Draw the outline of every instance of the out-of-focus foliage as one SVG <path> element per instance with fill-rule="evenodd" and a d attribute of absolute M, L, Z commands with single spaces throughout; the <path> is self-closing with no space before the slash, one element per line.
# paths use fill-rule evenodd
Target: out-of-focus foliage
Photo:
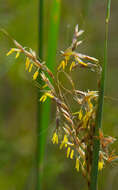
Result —
<path fill-rule="evenodd" d="M 18 58 L 18 60 L 14 61 L 13 56 L 6 57 L 6 53 L 13 44 L 6 38 L 0 34 L 0 189 L 9 190 L 34 189 L 35 181 L 35 168 L 36 126 L 36 88 L 34 84 L 32 84 L 30 74 L 26 74 L 24 70 L 23 57 Z M 57 59 L 59 63 L 60 57 L 59 51 L 65 49 L 70 43 L 75 24 L 79 24 L 81 28 L 85 30 L 84 39 L 85 43 L 79 47 L 79 51 L 98 58 L 102 65 L 103 58 L 105 19 L 105 1 L 89 0 L 85 1 L 81 0 L 63 0 L 61 11 L 60 38 L 57 53 Z M 24 46 L 30 47 L 36 51 L 38 46 L 38 1 L 28 0 L 30 1 L 22 0 L 0 0 L 0 27 L 4 27 L 12 36 Z M 73 161 L 65 159 L 65 151 L 61 152 L 51 144 L 51 138 L 53 130 L 55 126 L 54 115 L 55 108 L 52 105 L 51 122 L 48 129 L 48 136 L 45 160 L 44 187 L 46 190 L 55 189 L 57 190 L 86 189 L 83 177 L 73 169 L 75 164 Z M 105 133 L 118 138 L 118 121 L 117 117 L 118 113 L 118 101 L 108 97 L 118 98 L 118 91 L 117 78 L 118 66 L 117 62 L 118 56 L 117 52 L 118 36 L 118 32 L 117 21 L 118 13 L 117 9 L 118 5 L 118 0 L 112 1 L 110 26 L 109 41 L 109 46 L 107 80 L 106 93 L 104 109 L 104 115 L 103 124 Z M 116 190 L 118 185 L 117 179 L 118 171 L 118 164 L 113 164 L 110 166 L 105 168 L 99 175 L 100 181 L 100 189 Z M 83 90 L 92 89 L 96 90 L 95 82 L 95 74 L 87 71 L 78 70 L 74 75 L 78 87 Z M 45 56 L 46 54 L 47 41 L 49 22 L 50 0 L 45 0 L 45 31 L 44 38 Z M 118 143 L 116 141 L 114 147 L 118 153 Z M 45 134 L 45 131 L 40 132 Z"/>

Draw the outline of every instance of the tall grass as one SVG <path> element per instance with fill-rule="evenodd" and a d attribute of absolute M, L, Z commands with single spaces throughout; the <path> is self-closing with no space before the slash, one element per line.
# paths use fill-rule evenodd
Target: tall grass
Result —
<path fill-rule="evenodd" d="M 104 54 L 104 61 L 102 67 L 102 74 L 100 84 L 99 96 L 97 112 L 96 119 L 95 136 L 99 136 L 99 130 L 101 127 L 102 123 L 103 107 L 104 96 L 105 82 L 106 75 L 107 63 L 107 58 L 108 42 L 108 27 L 110 15 L 110 12 L 111 0 L 108 0 L 107 3 L 106 20 L 105 37 Z M 99 152 L 100 148 L 100 141 L 96 138 L 94 138 L 94 145 L 93 158 L 92 165 L 91 178 L 90 190 L 95 190 L 97 189 L 97 185 L 98 169 Z"/>
<path fill-rule="evenodd" d="M 39 178 L 38 189 L 43 189 L 41 188 L 41 184 L 43 177 L 44 158 L 45 152 L 45 147 L 46 143 L 47 129 L 49 124 L 50 116 L 50 101 L 49 101 L 45 103 L 41 109 L 41 107 L 39 101 L 38 104 L 38 129 L 37 133 L 38 137 L 38 159 L 38 167 L 40 170 Z M 59 24 L 60 12 L 60 6 L 61 0 L 53 0 L 52 3 L 50 19 L 49 33 L 48 40 L 48 52 L 47 59 L 46 63 L 51 70 L 54 71 L 55 66 L 56 62 L 56 51 L 58 39 Z M 43 31 L 42 33 L 43 25 L 43 0 L 40 0 L 40 16 L 39 14 L 40 19 L 40 23 L 39 38 L 39 55 L 41 59 L 42 57 L 42 47 Z M 40 96 L 40 93 L 39 94 Z"/>

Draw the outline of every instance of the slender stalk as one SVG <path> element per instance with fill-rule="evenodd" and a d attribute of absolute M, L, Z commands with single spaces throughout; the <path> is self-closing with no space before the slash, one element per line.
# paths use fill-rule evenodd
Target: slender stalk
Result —
<path fill-rule="evenodd" d="M 40 96 L 41 98 L 41 93 L 39 88 L 38 90 L 37 101 L 37 137 L 36 158 L 36 190 L 41 190 L 42 188 L 41 189 L 42 183 L 42 178 L 41 167 L 40 156 L 41 158 L 40 148 L 42 145 L 40 137 L 40 131 L 41 131 L 43 126 L 42 126 L 41 122 L 42 114 L 41 116 L 42 110 L 42 105 L 39 100 Z M 39 34 L 39 49 L 38 53 L 41 60 L 43 59 L 43 8 L 44 4 L 43 0 L 39 0 L 39 32 L 38 30 Z M 39 78 L 38 81 L 39 82 L 41 82 Z"/>
<path fill-rule="evenodd" d="M 48 50 L 47 59 L 47 63 L 51 71 L 55 71 L 54 70 L 56 63 L 56 51 L 58 39 L 59 26 L 60 18 L 60 10 L 61 0 L 53 0 L 51 12 L 50 19 L 50 26 L 48 40 Z"/>
<path fill-rule="evenodd" d="M 43 3 L 44 5 L 43 0 L 39 0 L 39 56 L 41 60 L 43 57 Z"/>
<path fill-rule="evenodd" d="M 110 15 L 110 10 L 111 0 L 108 0 L 107 2 L 107 6 L 106 21 L 105 38 L 104 56 L 104 60 L 102 68 L 102 73 L 100 87 L 98 103 L 98 105 L 96 117 L 96 123 L 95 132 L 95 136 L 99 136 L 99 130 L 101 127 L 102 121 L 103 109 L 104 97 L 105 81 L 106 74 L 107 62 L 107 58 L 108 42 L 108 27 Z M 100 140 L 99 142 L 98 138 L 94 138 L 94 142 L 93 157 L 92 165 L 91 176 L 90 190 L 96 190 L 97 188 L 98 169 L 99 152 L 100 148 Z"/>
<path fill-rule="evenodd" d="M 41 182 L 43 179 L 43 169 L 44 163 L 45 147 L 46 143 L 47 129 L 49 125 L 50 115 L 50 101 L 46 101 L 46 102 L 40 110 L 40 104 L 39 102 L 38 111 L 38 122 L 40 125 L 40 127 L 38 127 L 38 158 L 40 173 L 40 184 L 39 189 L 43 189 L 41 187 Z M 55 64 L 56 60 L 56 51 L 58 39 L 59 24 L 60 12 L 60 4 L 61 0 L 53 0 L 52 3 L 50 21 L 49 35 L 48 52 L 47 59 L 46 63 L 51 70 L 54 71 Z M 43 7 L 43 0 L 40 0 L 40 31 L 39 35 L 40 45 L 39 45 L 41 49 L 38 50 L 40 50 L 39 53 L 40 58 L 42 58 L 42 37 L 43 33 L 41 28 L 43 28 L 42 13 L 41 7 Z M 40 96 L 40 93 L 39 94 Z"/>

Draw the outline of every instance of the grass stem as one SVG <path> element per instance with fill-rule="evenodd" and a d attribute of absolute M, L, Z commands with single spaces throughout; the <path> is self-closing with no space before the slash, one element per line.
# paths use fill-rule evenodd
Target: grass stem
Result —
<path fill-rule="evenodd" d="M 99 136 L 99 130 L 101 127 L 102 123 L 103 107 L 104 96 L 105 82 L 106 75 L 107 63 L 107 58 L 108 42 L 108 27 L 110 15 L 110 10 L 111 0 L 108 0 L 107 3 L 107 7 L 106 20 L 105 37 L 104 55 L 104 60 L 102 68 L 102 74 L 100 84 L 99 97 L 98 101 L 98 105 L 96 117 L 96 123 L 95 132 L 95 136 Z M 90 190 L 96 190 L 97 188 L 98 169 L 99 152 L 100 148 L 100 143 L 98 138 L 94 138 L 94 142 L 93 157 L 92 164 L 91 177 Z"/>
<path fill-rule="evenodd" d="M 37 97 L 37 136 L 36 153 L 36 190 L 41 190 L 42 188 L 42 182 L 41 161 L 40 159 L 41 155 L 40 148 L 42 145 L 40 137 L 40 133 L 42 129 L 41 122 L 42 114 L 41 116 L 42 112 L 42 105 L 39 101 L 39 100 L 41 96 L 40 88 L 39 90 L 38 88 Z M 38 46 L 39 44 L 38 50 L 38 54 L 41 60 L 43 59 L 43 12 L 44 4 L 43 0 L 39 0 L 39 31 L 38 29 L 39 37 L 39 41 Z M 39 78 L 38 81 L 39 82 L 41 82 Z"/>
<path fill-rule="evenodd" d="M 38 172 L 40 171 L 39 180 L 39 186 L 37 190 L 42 190 L 41 185 L 43 178 L 43 171 L 44 163 L 45 149 L 47 133 L 47 129 L 49 125 L 50 115 L 50 101 L 45 101 L 47 102 L 43 104 L 43 106 L 42 108 L 39 101 L 38 106 L 38 129 L 37 133 L 38 137 L 38 148 L 37 146 L 38 152 L 38 163 L 39 167 L 38 167 L 40 170 Z M 50 68 L 53 72 L 56 64 L 56 51 L 58 39 L 59 24 L 60 12 L 60 6 L 61 0 L 53 0 L 52 3 L 50 21 L 49 31 L 48 42 L 48 52 L 47 59 L 46 63 L 49 69 Z M 40 19 L 40 23 L 39 38 L 39 56 L 42 60 L 42 48 L 43 30 L 42 32 L 43 26 L 43 0 L 40 0 L 40 16 L 39 14 Z M 38 98 L 39 100 L 39 95 Z M 40 93 L 39 94 L 40 96 Z"/>

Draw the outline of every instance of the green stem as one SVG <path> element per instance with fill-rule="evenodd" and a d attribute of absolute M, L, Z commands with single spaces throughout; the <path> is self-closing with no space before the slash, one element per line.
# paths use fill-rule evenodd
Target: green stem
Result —
<path fill-rule="evenodd" d="M 40 139 L 40 133 L 42 129 L 41 122 L 42 114 L 41 116 L 42 110 L 42 105 L 39 100 L 41 96 L 40 88 L 39 90 L 38 88 L 37 97 L 37 136 L 36 153 L 36 190 L 41 190 L 42 188 L 41 189 L 42 183 L 42 176 L 41 167 L 40 156 L 41 158 L 40 151 L 41 142 Z M 38 53 L 41 60 L 43 59 L 43 8 L 44 4 L 43 0 L 39 0 L 39 49 Z M 41 81 L 42 80 L 38 78 L 38 82 L 40 83 Z"/>
<path fill-rule="evenodd" d="M 38 137 L 38 157 L 40 177 L 39 182 L 40 182 L 39 189 L 43 189 L 41 187 L 41 183 L 43 179 L 43 171 L 44 163 L 45 149 L 47 133 L 47 129 L 49 125 L 50 117 L 50 102 L 48 99 L 43 105 L 41 110 L 40 107 L 40 103 L 38 103 L 38 125 L 40 124 L 40 128 L 38 127 L 38 133 L 37 131 Z M 49 36 L 48 51 L 47 59 L 46 63 L 51 70 L 52 71 L 54 71 L 55 64 L 56 60 L 56 51 L 58 39 L 59 24 L 60 12 L 60 6 L 61 0 L 53 0 L 52 3 L 50 21 Z M 42 10 L 40 10 L 40 35 L 39 37 L 40 41 L 40 53 L 39 55 L 41 59 L 42 57 L 42 37 L 43 33 L 41 29 L 42 27 L 43 29 L 42 14 Z M 42 1 L 40 0 L 40 9 L 41 9 L 42 4 L 43 0 Z M 40 96 L 40 93 L 39 94 Z M 39 100 L 39 97 L 38 98 Z"/>
<path fill-rule="evenodd" d="M 104 96 L 105 82 L 106 73 L 107 65 L 107 58 L 108 42 L 108 27 L 110 15 L 110 10 L 111 0 L 108 0 L 107 3 L 107 7 L 106 22 L 105 39 L 104 56 L 104 62 L 102 68 L 102 73 L 100 85 L 99 97 L 98 102 L 98 106 L 96 116 L 96 123 L 95 132 L 95 136 L 99 136 L 99 130 L 101 127 L 102 123 L 103 107 Z M 92 168 L 91 173 L 91 177 L 90 190 L 96 190 L 97 188 L 98 169 L 99 152 L 100 148 L 100 142 L 98 138 L 94 138 L 93 153 Z"/>
<path fill-rule="evenodd" d="M 54 70 L 56 63 L 56 52 L 57 48 L 58 36 L 59 28 L 60 18 L 60 14 L 61 0 L 53 0 L 51 12 L 50 19 L 50 26 L 48 40 L 48 50 L 47 59 L 47 63 L 51 71 L 54 72 Z"/>

